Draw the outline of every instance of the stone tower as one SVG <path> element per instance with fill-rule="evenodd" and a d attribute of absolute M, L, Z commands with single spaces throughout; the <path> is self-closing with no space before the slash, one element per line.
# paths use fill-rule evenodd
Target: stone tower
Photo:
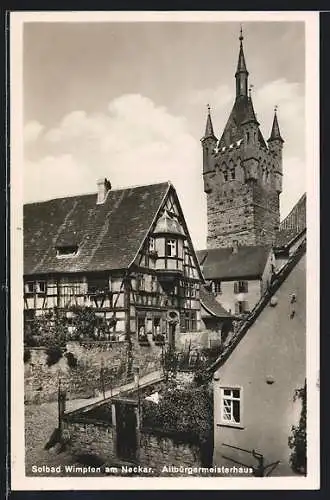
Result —
<path fill-rule="evenodd" d="M 242 29 L 239 36 L 240 45 L 237 69 L 235 74 L 236 84 L 236 98 L 228 120 L 220 139 L 215 136 L 209 106 L 208 110 L 205 134 L 201 140 L 203 151 L 203 168 L 204 190 L 207 195 L 207 217 L 208 223 L 207 248 L 229 247 L 238 244 L 244 246 L 272 244 L 280 223 L 279 196 L 282 190 L 282 156 L 283 142 L 278 123 L 276 108 L 270 137 L 266 143 L 260 130 L 252 102 L 251 92 L 248 88 L 248 76 L 243 47 Z"/>

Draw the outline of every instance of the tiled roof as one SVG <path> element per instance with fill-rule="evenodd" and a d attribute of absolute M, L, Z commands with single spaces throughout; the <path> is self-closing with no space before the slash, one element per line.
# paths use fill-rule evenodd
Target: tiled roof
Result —
<path fill-rule="evenodd" d="M 93 194 L 69 197 L 28 204 L 24 206 L 24 274 L 101 271 L 127 268 L 133 260 L 154 219 L 169 188 L 169 182 L 109 191 L 104 204 L 96 204 L 97 195 Z M 56 258 L 56 247 L 62 245 L 78 245 L 79 250 L 76 256 L 67 258 Z"/>
<path fill-rule="evenodd" d="M 207 312 L 214 316 L 221 317 L 232 317 L 232 315 L 223 308 L 216 300 L 213 294 L 209 292 L 204 288 L 206 287 L 201 286 L 200 291 L 200 298 L 202 306 L 203 307 L 204 307 Z M 203 310 L 202 312 L 202 318 L 203 316 Z"/>
<path fill-rule="evenodd" d="M 230 144 L 234 143 L 243 138 L 242 123 L 253 118 L 253 116 L 256 120 L 253 108 L 252 101 L 248 96 L 239 96 L 235 101 L 231 112 L 225 127 L 219 143 L 219 147 L 227 146 Z M 258 137 L 259 141 L 263 147 L 267 148 L 265 141 L 261 132 L 258 127 Z"/>
<path fill-rule="evenodd" d="M 300 234 L 306 230 L 306 192 L 298 201 L 286 218 L 280 223 L 280 227 L 278 232 L 276 236 L 275 248 L 282 248 L 286 246 Z"/>
<path fill-rule="evenodd" d="M 243 246 L 238 248 L 237 253 L 233 252 L 232 248 L 223 248 L 197 251 L 197 256 L 202 268 L 203 274 L 206 280 L 216 279 L 227 280 L 250 278 L 250 279 L 261 278 L 270 252 L 270 246 Z"/>

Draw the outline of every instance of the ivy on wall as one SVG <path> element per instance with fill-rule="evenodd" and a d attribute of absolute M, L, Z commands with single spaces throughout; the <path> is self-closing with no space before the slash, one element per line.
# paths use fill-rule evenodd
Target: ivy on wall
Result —
<path fill-rule="evenodd" d="M 298 426 L 292 426 L 292 433 L 288 440 L 288 444 L 291 450 L 290 463 L 292 470 L 296 473 L 306 475 L 307 473 L 307 440 L 306 429 L 307 413 L 306 411 L 307 407 L 306 380 L 304 387 L 296 390 L 294 396 L 294 401 L 301 399 L 301 412 Z"/>

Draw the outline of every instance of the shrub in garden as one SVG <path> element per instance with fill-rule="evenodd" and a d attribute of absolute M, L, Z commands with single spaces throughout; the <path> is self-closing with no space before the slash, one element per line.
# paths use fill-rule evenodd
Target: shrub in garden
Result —
<path fill-rule="evenodd" d="M 77 363 L 78 361 L 76 357 L 73 353 L 69 352 L 68 351 L 65 355 L 65 356 L 67 360 L 68 366 L 71 368 L 75 368 L 77 367 Z"/>
<path fill-rule="evenodd" d="M 62 357 L 62 349 L 60 346 L 56 345 L 52 345 L 52 346 L 47 347 L 46 351 L 45 351 L 47 355 L 46 363 L 49 367 L 57 363 Z"/>

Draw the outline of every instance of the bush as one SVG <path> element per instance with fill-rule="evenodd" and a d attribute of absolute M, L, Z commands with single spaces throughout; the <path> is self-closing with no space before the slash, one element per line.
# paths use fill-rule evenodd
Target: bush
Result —
<path fill-rule="evenodd" d="M 213 400 L 212 396 L 204 386 L 203 388 L 179 389 L 166 390 L 163 394 L 159 404 L 155 405 L 154 403 L 144 400 L 142 421 L 145 426 L 164 431 L 170 432 L 178 436 L 182 434 L 188 437 L 195 442 L 204 443 L 209 441 L 213 434 Z"/>
<path fill-rule="evenodd" d="M 62 357 L 62 348 L 58 345 L 52 345 L 54 346 L 49 346 L 45 351 L 47 355 L 46 363 L 49 367 L 57 363 Z"/>
<path fill-rule="evenodd" d="M 30 361 L 31 357 L 31 350 L 29 349 L 24 349 L 24 363 L 28 363 Z"/>
<path fill-rule="evenodd" d="M 69 352 L 65 354 L 67 361 L 69 367 L 71 368 L 75 368 L 77 367 L 77 363 L 78 361 L 76 357 L 73 353 Z"/>

